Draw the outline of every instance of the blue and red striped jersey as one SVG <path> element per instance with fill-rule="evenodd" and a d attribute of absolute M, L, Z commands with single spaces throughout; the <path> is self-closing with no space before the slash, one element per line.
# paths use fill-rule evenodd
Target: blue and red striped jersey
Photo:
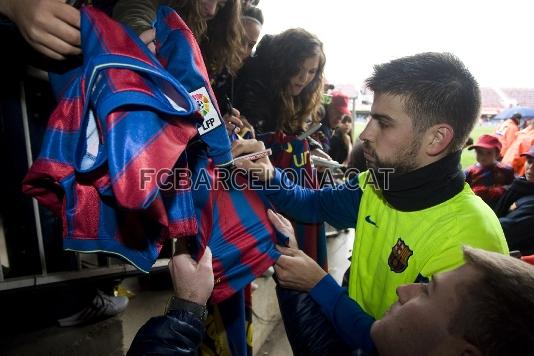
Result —
<path fill-rule="evenodd" d="M 196 125 L 202 123 L 202 118 L 194 115 L 198 108 L 186 89 L 166 71 L 140 40 L 126 31 L 122 26 L 95 9 L 87 7 L 81 10 L 81 26 L 83 63 L 61 75 L 51 75 L 50 80 L 58 99 L 58 104 L 49 121 L 40 154 L 26 177 L 23 189 L 63 217 L 64 248 L 79 251 L 94 252 L 103 251 L 120 255 L 142 270 L 148 271 L 157 257 L 163 238 L 170 236 L 189 236 L 198 231 L 191 193 L 186 191 L 175 197 L 174 205 L 182 207 L 167 214 L 157 178 L 144 179 L 144 170 L 157 172 L 164 168 L 173 168 L 190 140 L 197 135 Z"/>
<path fill-rule="evenodd" d="M 81 10 L 83 64 L 61 75 L 51 75 L 51 82 L 58 99 L 58 104 L 49 121 L 40 155 L 26 176 L 23 186 L 24 191 L 61 216 L 63 221 L 64 248 L 84 252 L 106 252 L 121 256 L 141 270 L 148 272 L 156 259 L 165 239 L 197 236 L 200 255 L 206 245 L 210 245 L 214 258 L 215 286 L 212 302 L 220 302 L 244 287 L 276 261 L 279 255 L 273 245 L 277 236 L 266 216 L 267 201 L 260 192 L 249 190 L 221 190 L 193 187 L 196 177 L 175 177 L 173 168 L 190 168 L 194 172 L 213 172 L 231 161 L 230 144 L 224 125 L 218 125 L 219 113 L 198 47 L 190 31 L 174 11 L 168 8 L 158 9 L 158 57 L 169 67 L 167 71 L 136 36 L 119 24 L 93 8 L 87 7 Z"/>

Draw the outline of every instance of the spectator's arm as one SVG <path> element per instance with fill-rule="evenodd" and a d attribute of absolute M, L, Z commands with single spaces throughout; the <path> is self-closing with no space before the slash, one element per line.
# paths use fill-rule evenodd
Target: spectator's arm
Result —
<path fill-rule="evenodd" d="M 197 350 L 201 343 L 204 330 L 203 324 L 199 317 L 185 311 L 171 311 L 165 315 L 152 318 L 145 324 L 141 328 L 136 335 L 127 354 L 128 356 L 147 355 L 197 355 Z"/>
<path fill-rule="evenodd" d="M 169 262 L 169 268 L 174 288 L 174 294 L 182 303 L 178 309 L 170 309 L 165 315 L 150 319 L 137 333 L 127 355 L 197 355 L 197 349 L 201 344 L 204 328 L 201 316 L 194 312 L 185 310 L 186 303 L 190 306 L 200 307 L 205 306 L 214 286 L 214 281 L 211 250 L 207 247 L 203 255 L 198 262 L 192 259 L 190 255 L 180 250 Z"/>
<path fill-rule="evenodd" d="M 19 30 L 26 41 L 36 50 L 53 59 L 64 60 L 66 56 L 80 54 L 80 11 L 71 6 L 66 4 L 64 0 L 2 0 L 0 3 L 0 12 L 16 23 Z"/>

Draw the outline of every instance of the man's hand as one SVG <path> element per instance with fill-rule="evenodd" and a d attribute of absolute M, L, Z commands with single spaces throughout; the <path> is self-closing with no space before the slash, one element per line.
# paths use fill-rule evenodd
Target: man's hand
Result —
<path fill-rule="evenodd" d="M 80 12 L 75 8 L 66 4 L 64 0 L 2 0 L 0 3 L 0 12 L 4 14 L 16 23 L 22 35 L 31 46 L 48 57 L 59 60 L 65 59 L 67 55 L 76 55 L 81 53 L 80 44 Z"/>
<path fill-rule="evenodd" d="M 268 157 L 264 157 L 253 162 L 249 160 L 240 160 L 235 162 L 235 166 L 238 168 L 242 168 L 250 172 L 253 178 L 257 178 L 263 181 L 269 181 L 274 175 L 274 169 Z M 237 140 L 232 143 L 232 154 L 234 158 L 244 154 L 258 152 L 265 149 L 264 143 L 251 138 L 250 140 Z"/>
<path fill-rule="evenodd" d="M 289 247 L 296 249 L 298 249 L 298 247 L 293 227 L 290 221 L 280 214 L 275 212 L 268 208 L 268 217 L 271 222 L 276 229 L 281 233 L 289 238 Z"/>
<path fill-rule="evenodd" d="M 212 254 L 210 248 L 206 247 L 204 254 L 201 259 L 197 263 L 189 254 L 185 253 L 179 254 L 174 256 L 169 263 L 169 268 L 174 287 L 175 295 L 179 298 L 205 306 L 211 294 L 214 286 L 214 278 L 212 266 Z"/>
<path fill-rule="evenodd" d="M 232 109 L 232 113 L 226 113 L 223 118 L 228 134 L 230 135 L 234 132 L 238 133 L 244 126 L 243 122 L 240 119 L 240 113 L 237 109 L 233 108 Z"/>
<path fill-rule="evenodd" d="M 279 282 L 282 287 L 308 292 L 327 274 L 317 263 L 302 251 L 296 249 L 277 246 L 277 249 L 283 254 L 278 260 L 274 267 Z"/>

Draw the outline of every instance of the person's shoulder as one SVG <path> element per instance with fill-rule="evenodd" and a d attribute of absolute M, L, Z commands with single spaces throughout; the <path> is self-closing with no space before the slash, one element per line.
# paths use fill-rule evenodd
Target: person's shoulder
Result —
<path fill-rule="evenodd" d="M 503 171 L 507 173 L 513 173 L 513 168 L 509 165 L 501 162 L 497 162 L 496 167 L 498 169 Z"/>
<path fill-rule="evenodd" d="M 467 173 L 472 174 L 479 171 L 480 169 L 480 165 L 477 163 L 474 164 L 466 168 L 465 171 Z"/>

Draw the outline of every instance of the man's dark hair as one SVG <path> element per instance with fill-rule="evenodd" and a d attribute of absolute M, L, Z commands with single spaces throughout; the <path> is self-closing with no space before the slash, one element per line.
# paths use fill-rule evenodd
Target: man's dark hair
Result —
<path fill-rule="evenodd" d="M 471 284 L 464 283 L 459 288 L 458 293 L 461 304 L 452 317 L 449 326 L 449 333 L 461 337 L 479 349 L 483 355 L 493 356 L 522 355 L 532 355 L 534 348 L 534 267 L 518 259 L 492 252 L 464 247 L 464 254 L 466 262 L 477 269 L 481 277 Z"/>
<path fill-rule="evenodd" d="M 404 110 L 412 117 L 413 125 L 417 132 L 421 132 L 438 123 L 447 123 L 454 129 L 454 136 L 449 147 L 449 152 L 455 151 L 462 148 L 477 119 L 481 102 L 478 83 L 461 61 L 451 53 L 433 53 L 429 52 L 396 59 L 390 62 L 374 66 L 374 74 L 366 80 L 366 84 L 376 95 L 385 94 L 401 96 L 404 100 Z"/>

